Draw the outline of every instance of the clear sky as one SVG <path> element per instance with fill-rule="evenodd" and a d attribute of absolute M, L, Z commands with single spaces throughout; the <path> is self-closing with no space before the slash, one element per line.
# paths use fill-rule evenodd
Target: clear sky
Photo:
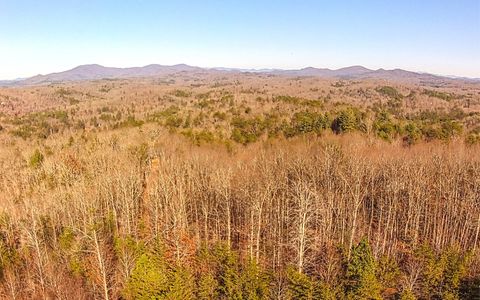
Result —
<path fill-rule="evenodd" d="M 106 0 L 0 0 L 0 79 L 10 79 L 66 70 L 82 64 L 96 63 L 108 66 L 125 67 L 152 64 L 174 64 L 183 63 L 204 67 L 279 68 L 301 68 L 306 66 L 336 68 L 359 64 L 371 68 L 397 68 L 441 74 L 480 77 L 480 0 L 358 0 L 346 1 L 220 0 L 216 1 Z"/>

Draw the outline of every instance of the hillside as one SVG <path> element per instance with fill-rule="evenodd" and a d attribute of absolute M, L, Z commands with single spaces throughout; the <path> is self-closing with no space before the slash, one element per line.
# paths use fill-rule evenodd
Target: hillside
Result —
<path fill-rule="evenodd" d="M 371 72 L 359 66 L 333 72 L 340 78 L 321 77 L 316 69 L 303 70 L 307 76 L 228 70 L 205 70 L 184 66 L 119 69 L 91 65 L 37 79 L 34 86 L 0 87 L 0 299 L 305 299 L 472 299 L 477 293 L 480 280 L 480 181 L 480 83 L 456 80 L 433 84 L 380 78 L 346 79 L 342 76 L 365 76 Z"/>

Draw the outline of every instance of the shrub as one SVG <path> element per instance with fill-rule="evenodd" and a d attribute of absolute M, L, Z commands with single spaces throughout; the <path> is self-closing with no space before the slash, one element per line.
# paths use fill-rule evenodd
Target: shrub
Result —
<path fill-rule="evenodd" d="M 177 115 L 180 110 L 177 106 L 170 106 L 164 110 L 150 114 L 148 115 L 147 120 L 150 122 L 156 121 L 157 122 L 163 119 L 164 119 Z"/>
<path fill-rule="evenodd" d="M 411 289 L 405 289 L 400 293 L 399 298 L 401 300 L 415 300 L 417 299 L 414 293 Z"/>
<path fill-rule="evenodd" d="M 110 114 L 106 114 L 102 113 L 99 118 L 100 120 L 105 121 L 110 121 L 114 119 L 114 116 Z"/>
<path fill-rule="evenodd" d="M 217 111 L 213 114 L 213 118 L 217 120 L 223 121 L 227 119 L 227 116 L 225 112 L 221 112 Z"/>
<path fill-rule="evenodd" d="M 72 94 L 74 93 L 70 90 L 66 89 L 62 87 L 63 88 L 60 88 L 53 93 L 57 95 L 59 95 L 57 96 L 64 97 Z"/>
<path fill-rule="evenodd" d="M 178 128 L 183 125 L 183 120 L 181 117 L 177 116 L 170 116 L 165 120 L 165 124 L 167 127 Z"/>
<path fill-rule="evenodd" d="M 475 129 L 471 130 L 468 134 L 465 139 L 465 141 L 467 144 L 468 145 L 473 145 L 479 143 L 480 143 L 480 127 L 476 127 Z"/>
<path fill-rule="evenodd" d="M 193 274 L 186 268 L 178 266 L 176 266 L 170 276 L 170 284 L 168 293 L 165 299 L 178 299 L 191 300 L 195 299 L 195 283 Z"/>
<path fill-rule="evenodd" d="M 25 140 L 31 137 L 35 130 L 31 125 L 23 125 L 19 127 L 18 128 L 11 131 L 11 134 L 15 136 L 20 137 Z"/>
<path fill-rule="evenodd" d="M 333 84 L 330 85 L 333 87 L 340 88 L 345 86 L 345 83 L 341 81 L 338 81 Z"/>
<path fill-rule="evenodd" d="M 178 90 L 173 91 L 172 94 L 173 95 L 177 97 L 185 98 L 191 96 L 191 92 L 181 90 L 177 89 Z"/>
<path fill-rule="evenodd" d="M 277 101 L 286 103 L 296 105 L 300 104 L 302 100 L 301 98 L 287 95 L 279 95 L 281 96 L 276 96 L 274 99 L 274 101 Z"/>
<path fill-rule="evenodd" d="M 404 143 L 408 146 L 415 144 L 421 137 L 422 133 L 421 131 L 415 123 L 408 123 L 404 128 L 405 135 L 403 138 Z"/>
<path fill-rule="evenodd" d="M 91 118 L 90 121 L 90 125 L 93 127 L 98 127 L 100 125 L 96 117 L 95 116 Z"/>
<path fill-rule="evenodd" d="M 198 282 L 198 286 L 197 295 L 198 299 L 203 300 L 209 300 L 218 299 L 218 282 L 214 276 L 210 273 L 201 273 Z"/>
<path fill-rule="evenodd" d="M 392 257 L 382 256 L 378 261 L 376 270 L 376 274 L 381 285 L 384 295 L 391 295 L 396 289 L 396 287 L 399 282 L 401 276 L 401 272 L 397 263 Z"/>
<path fill-rule="evenodd" d="M 53 124 L 49 124 L 48 122 L 44 121 L 43 121 L 38 125 L 37 130 L 37 136 L 40 138 L 45 139 L 52 134 L 56 133 L 60 131 L 60 128 L 57 126 Z"/>
<path fill-rule="evenodd" d="M 422 132 L 428 142 L 435 139 L 443 140 L 447 140 L 457 135 L 461 134 L 463 130 L 463 126 L 456 121 L 447 120 L 449 121 L 441 121 L 440 124 L 434 124 L 426 125 L 422 127 Z"/>
<path fill-rule="evenodd" d="M 202 125 L 205 121 L 206 117 L 205 113 L 201 112 L 196 116 L 195 117 L 192 122 L 193 126 L 198 126 Z"/>
<path fill-rule="evenodd" d="M 130 116 L 126 117 L 128 118 L 122 122 L 118 123 L 115 127 L 114 125 L 115 128 L 132 127 L 138 127 L 144 124 L 144 121 L 136 119 L 135 116 L 130 115 Z"/>
<path fill-rule="evenodd" d="M 271 137 L 276 137 L 281 132 L 282 128 L 281 124 L 280 123 L 280 117 L 276 114 L 265 114 L 264 117 L 263 122 L 263 126 L 268 132 L 268 136 Z"/>
<path fill-rule="evenodd" d="M 44 156 L 37 148 L 32 155 L 29 160 L 29 164 L 32 168 L 36 168 L 40 167 L 43 163 L 44 159 Z"/>
<path fill-rule="evenodd" d="M 441 138 L 444 139 L 448 139 L 454 136 L 459 135 L 463 132 L 463 127 L 459 122 L 455 121 L 446 121 L 441 123 Z"/>
<path fill-rule="evenodd" d="M 64 111 L 57 111 L 53 112 L 53 117 L 61 122 L 66 124 L 68 121 L 68 112 Z"/>
<path fill-rule="evenodd" d="M 202 93 L 198 94 L 194 97 L 200 100 L 208 100 L 206 99 L 210 98 L 210 96 L 212 92 L 213 91 L 209 91 L 205 93 Z"/>
<path fill-rule="evenodd" d="M 73 246 L 75 239 L 75 235 L 71 228 L 68 227 L 64 227 L 59 237 L 59 245 L 61 250 L 66 251 L 70 250 Z"/>
<path fill-rule="evenodd" d="M 198 107 L 202 109 L 209 107 L 209 106 L 211 102 L 207 100 L 203 100 L 199 101 L 196 105 Z"/>
<path fill-rule="evenodd" d="M 441 295 L 443 299 L 459 299 L 459 290 L 462 279 L 463 280 L 467 273 L 470 262 L 471 257 L 472 257 L 470 252 L 465 255 L 455 249 L 451 248 L 442 252 L 442 257 L 445 261 L 445 266 L 443 272 Z"/>
<path fill-rule="evenodd" d="M 75 123 L 74 128 L 74 129 L 78 129 L 83 130 L 86 128 L 85 122 L 81 120 L 79 120 Z"/>

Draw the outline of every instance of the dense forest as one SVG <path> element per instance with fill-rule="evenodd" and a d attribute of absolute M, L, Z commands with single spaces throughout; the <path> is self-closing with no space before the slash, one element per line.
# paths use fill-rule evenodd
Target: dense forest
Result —
<path fill-rule="evenodd" d="M 249 87 L 247 83 L 218 84 L 185 83 L 101 82 L 1 90 L 7 107 L 0 117 L 0 297 L 13 299 L 480 299 L 480 135 L 476 93 L 462 94 L 408 86 L 393 87 L 375 83 L 335 82 L 320 83 L 291 79 L 306 92 L 294 96 L 276 95 Z M 33 97 L 45 105 L 36 111 L 27 100 L 23 111 L 9 112 L 8 104 L 17 109 L 26 97 Z M 417 103 L 433 101 L 444 108 L 427 110 Z M 369 105 L 353 102 L 355 97 L 370 99 Z M 252 82 L 267 80 L 275 91 L 273 79 L 255 78 Z M 458 106 L 467 98 L 469 107 Z"/>

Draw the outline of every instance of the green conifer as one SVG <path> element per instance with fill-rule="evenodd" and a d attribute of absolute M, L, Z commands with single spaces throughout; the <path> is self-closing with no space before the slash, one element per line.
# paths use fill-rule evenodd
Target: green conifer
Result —
<path fill-rule="evenodd" d="M 289 268 L 287 272 L 288 282 L 288 299 L 311 300 L 314 296 L 314 284 L 310 278 L 305 274 L 299 272 L 293 268 Z"/>
<path fill-rule="evenodd" d="M 192 274 L 188 269 L 180 267 L 176 267 L 171 274 L 169 291 L 167 295 L 166 299 L 173 299 L 171 300 L 177 299 L 188 300 L 195 299 L 195 283 L 194 278 Z"/>
<path fill-rule="evenodd" d="M 241 291 L 241 282 L 238 267 L 238 259 L 236 255 L 229 247 L 225 245 L 220 245 L 215 250 L 215 256 L 218 262 L 219 273 L 218 278 L 219 283 L 219 287 L 218 291 L 220 298 L 233 299 L 231 300 L 239 299 L 243 299 Z"/>
<path fill-rule="evenodd" d="M 382 299 L 381 294 L 381 286 L 376 276 L 376 263 L 371 251 L 368 241 L 366 239 L 362 239 L 359 244 L 352 248 L 350 261 L 348 262 L 346 275 L 347 279 L 347 299 Z"/>
<path fill-rule="evenodd" d="M 163 251 L 157 246 L 142 254 L 136 261 L 135 266 L 127 283 L 124 293 L 126 299 L 160 299 L 165 298 L 170 288 L 169 283 L 168 269 L 163 255 Z"/>
<path fill-rule="evenodd" d="M 200 300 L 213 300 L 218 298 L 218 294 L 217 292 L 218 286 L 218 282 L 215 278 L 210 272 L 200 274 L 198 285 L 197 298 Z"/>
<path fill-rule="evenodd" d="M 249 260 L 246 264 L 243 270 L 242 275 L 242 279 L 243 295 L 244 299 L 254 300 L 269 299 L 269 277 L 263 271 L 257 262 L 253 260 Z"/>

